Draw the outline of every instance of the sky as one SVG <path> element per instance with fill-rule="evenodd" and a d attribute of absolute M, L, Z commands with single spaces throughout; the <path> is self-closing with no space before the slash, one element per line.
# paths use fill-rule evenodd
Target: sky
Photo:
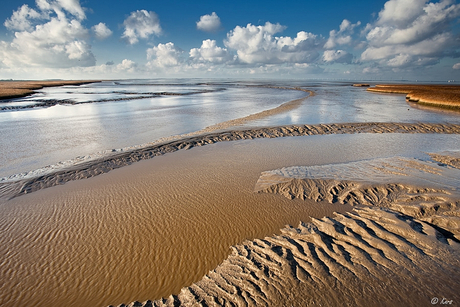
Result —
<path fill-rule="evenodd" d="M 0 79 L 114 79 L 137 78 L 248 78 L 395 81 L 404 80 L 419 81 L 460 81 L 460 5 L 453 0 L 428 1 L 422 0 L 363 0 L 283 1 L 246 1 L 134 0 L 126 1 L 85 0 L 2 0 L 0 15 Z"/>

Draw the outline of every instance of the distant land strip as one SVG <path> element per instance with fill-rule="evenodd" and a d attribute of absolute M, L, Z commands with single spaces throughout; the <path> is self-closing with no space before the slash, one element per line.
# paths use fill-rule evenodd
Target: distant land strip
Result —
<path fill-rule="evenodd" d="M 383 93 L 406 94 L 406 99 L 410 102 L 441 108 L 449 109 L 460 110 L 460 86 L 456 85 L 432 85 L 386 84 L 381 84 L 374 87 L 369 87 L 367 91 Z"/>
<path fill-rule="evenodd" d="M 0 100 L 4 99 L 8 99 L 24 97 L 33 94 L 35 90 L 41 89 L 45 87 L 49 87 L 69 85 L 81 85 L 85 84 L 101 82 L 102 81 L 94 80 L 55 80 L 51 81 L 0 81 Z"/>

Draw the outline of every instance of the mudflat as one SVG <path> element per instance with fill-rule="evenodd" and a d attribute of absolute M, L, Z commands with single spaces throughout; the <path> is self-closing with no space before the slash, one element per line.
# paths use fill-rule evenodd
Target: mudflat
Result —
<path fill-rule="evenodd" d="M 33 94 L 35 90 L 41 89 L 45 87 L 50 87 L 68 85 L 81 85 L 90 83 L 99 82 L 94 80 L 54 80 L 52 81 L 0 81 L 0 99 L 9 99 L 23 97 Z"/>

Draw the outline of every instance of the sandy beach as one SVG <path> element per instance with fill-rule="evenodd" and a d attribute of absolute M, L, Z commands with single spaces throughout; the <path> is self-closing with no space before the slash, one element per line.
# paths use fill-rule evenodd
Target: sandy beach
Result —
<path fill-rule="evenodd" d="M 460 271 L 460 179 L 459 159 L 460 125 L 452 123 L 422 122 L 362 122 L 246 127 L 246 123 L 303 107 L 310 99 L 303 97 L 283 104 L 277 108 L 221 123 L 187 135 L 125 150 L 36 176 L 6 179 L 0 183 L 0 246 L 8 246 L 0 252 L 0 274 L 8 281 L 0 284 L 1 304 L 91 306 L 368 306 L 370 302 L 377 306 L 429 306 L 434 298 L 459 303 Z M 457 94 L 449 88 L 441 96 L 448 100 Z M 403 87 L 398 93 L 408 93 L 409 88 Z"/>

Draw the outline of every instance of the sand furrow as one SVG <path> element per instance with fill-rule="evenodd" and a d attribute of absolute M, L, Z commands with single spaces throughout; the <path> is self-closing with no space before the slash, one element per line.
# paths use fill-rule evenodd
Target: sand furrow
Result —
<path fill-rule="evenodd" d="M 221 305 L 232 306 L 297 306 L 312 305 L 335 306 L 368 306 L 370 301 L 376 306 L 417 306 L 430 305 L 433 298 L 458 301 L 460 297 L 457 290 L 460 286 L 460 246 L 457 223 L 434 224 L 433 217 L 441 219 L 456 217 L 458 213 L 459 186 L 457 181 L 452 189 L 450 176 L 458 178 L 458 170 L 433 163 L 404 158 L 389 158 L 332 165 L 337 179 L 330 179 L 329 166 L 291 167 L 263 173 L 256 188 L 258 192 L 280 193 L 290 198 L 295 197 L 356 205 L 360 206 L 350 212 L 320 219 L 313 219 L 311 223 L 301 223 L 297 228 L 289 227 L 281 230 L 281 235 L 248 241 L 233 247 L 231 255 L 213 271 L 190 287 L 182 289 L 181 294 L 169 296 L 168 301 L 176 301 L 178 306 L 193 306 L 197 303 L 207 306 Z M 435 187 L 410 185 L 404 182 L 405 178 L 418 173 L 420 183 L 427 182 Z M 364 167 L 376 166 L 373 170 L 382 174 L 372 180 L 363 171 Z M 200 295 L 191 300 L 182 299 L 190 289 L 200 288 Z M 363 181 L 344 181 L 341 176 L 354 178 L 358 171 L 362 177 Z M 401 170 L 398 174 L 382 172 L 382 168 Z M 167 306 L 161 301 L 156 301 L 157 306 Z M 402 183 L 385 183 L 389 179 Z"/>
<path fill-rule="evenodd" d="M 411 226 L 413 219 L 407 219 L 399 213 L 377 208 L 356 209 L 347 215 L 337 214 L 335 218 L 316 220 L 309 224 L 302 223 L 298 228 L 286 228 L 281 235 L 263 239 L 270 244 L 259 241 L 245 242 L 244 249 L 251 251 L 245 255 L 239 252 L 243 246 L 236 246 L 230 256 L 217 268 L 200 281 L 188 288 L 184 288 L 179 295 L 153 302 L 155 306 L 170 306 L 168 302 L 175 302 L 179 306 L 271 306 L 313 304 L 348 306 L 366 306 L 370 300 L 380 306 L 396 305 L 400 303 L 411 306 L 425 305 L 429 304 L 431 297 L 442 295 L 454 300 L 458 298 L 456 289 L 460 286 L 459 265 L 458 266 L 460 245 L 450 240 L 445 242 L 416 229 Z M 429 225 L 421 221 L 416 222 L 426 230 L 437 231 Z M 258 260 L 259 266 L 251 265 L 251 261 L 246 261 L 247 256 Z M 360 234 L 360 240 L 351 240 L 347 234 Z M 418 243 L 430 241 L 429 245 Z M 384 228 L 389 222 L 392 227 Z M 226 286 L 221 286 L 224 279 Z M 196 294 L 190 296 L 190 291 Z M 332 227 L 336 224 L 341 227 Z M 250 278 L 255 275 L 259 278 Z"/>
<path fill-rule="evenodd" d="M 386 129 L 386 133 L 427 133 L 460 134 L 460 125 L 450 124 L 391 123 L 343 123 L 345 124 L 315 125 L 295 125 L 284 127 L 274 127 L 216 132 L 182 138 L 178 140 L 166 141 L 143 147 L 119 152 L 115 151 L 107 157 L 76 164 L 69 167 L 34 176 L 35 175 L 22 174 L 1 178 L 0 183 L 0 198 L 11 198 L 52 186 L 63 184 L 69 181 L 93 177 L 136 162 L 182 149 L 188 149 L 224 141 L 232 141 L 244 139 L 280 137 L 294 136 L 321 135 L 340 133 L 354 134 L 359 133 L 376 133 L 382 127 Z M 298 193 L 303 192 L 299 189 Z M 297 194 L 292 196 L 297 197 Z"/>

